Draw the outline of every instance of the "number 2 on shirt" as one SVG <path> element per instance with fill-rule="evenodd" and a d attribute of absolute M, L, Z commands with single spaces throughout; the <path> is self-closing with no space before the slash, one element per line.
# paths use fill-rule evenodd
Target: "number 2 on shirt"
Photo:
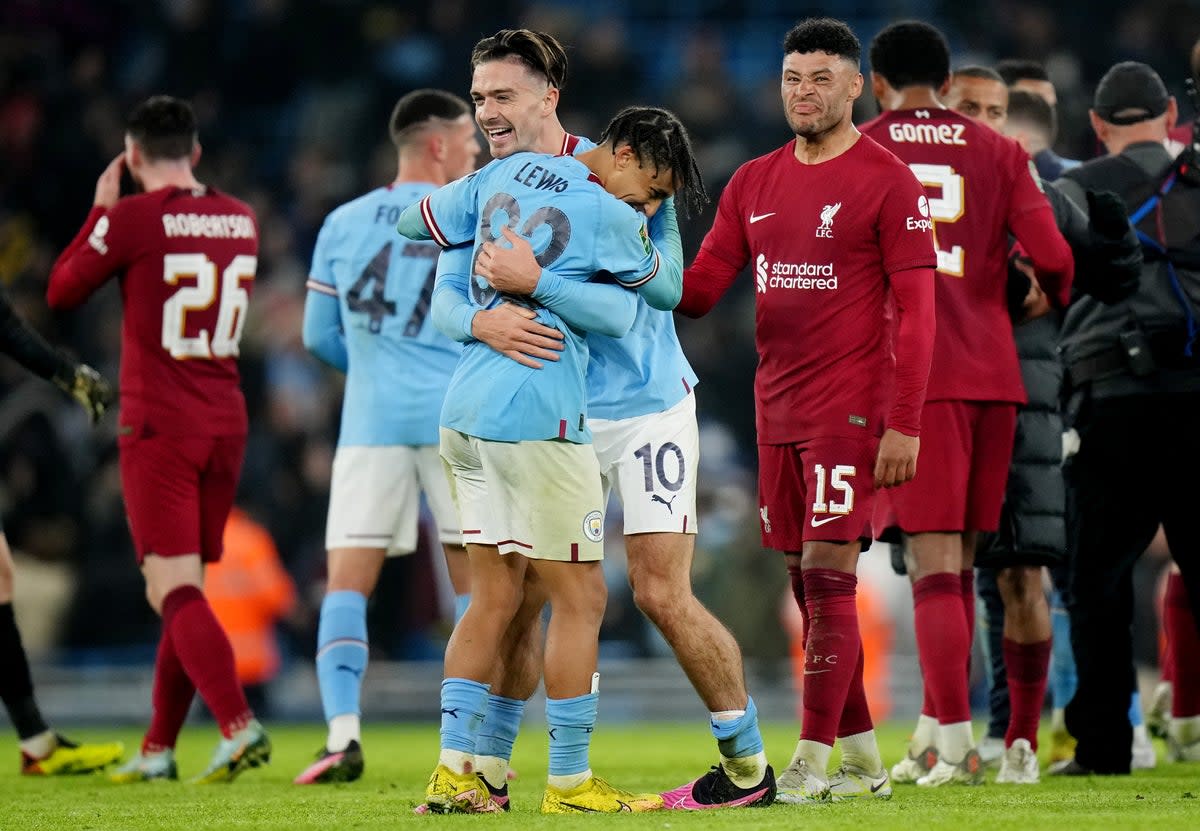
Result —
<path fill-rule="evenodd" d="M 930 217 L 934 222 L 933 234 L 937 259 L 937 271 L 961 278 L 964 274 L 965 253 L 961 246 L 955 245 L 947 251 L 938 246 L 936 223 L 953 223 L 962 217 L 965 209 L 965 193 L 962 177 L 950 165 L 911 163 L 910 167 L 916 177 L 925 188 L 940 188 L 939 196 L 929 195 L 929 207 Z"/>
<path fill-rule="evenodd" d="M 195 285 L 181 287 L 164 303 L 162 315 L 162 346 L 174 359 L 217 358 L 236 357 L 250 295 L 241 285 L 243 280 L 254 280 L 258 258 L 251 255 L 236 255 L 222 273 L 218 317 L 212 332 L 202 328 L 194 337 L 184 335 L 188 311 L 201 311 L 211 307 L 217 295 L 216 265 L 203 254 L 190 254 L 168 254 L 164 256 L 163 281 L 174 287 L 183 278 L 195 278 Z"/>

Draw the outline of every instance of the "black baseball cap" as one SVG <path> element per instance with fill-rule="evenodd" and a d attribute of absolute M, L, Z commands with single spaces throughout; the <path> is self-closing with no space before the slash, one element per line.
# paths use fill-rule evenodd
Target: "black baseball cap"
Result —
<path fill-rule="evenodd" d="M 1126 61 L 1114 65 L 1101 79 L 1095 91 L 1093 109 L 1103 121 L 1117 125 L 1129 125 L 1160 116 L 1168 107 L 1169 95 L 1163 82 L 1157 73 L 1149 66 L 1141 62 Z"/>

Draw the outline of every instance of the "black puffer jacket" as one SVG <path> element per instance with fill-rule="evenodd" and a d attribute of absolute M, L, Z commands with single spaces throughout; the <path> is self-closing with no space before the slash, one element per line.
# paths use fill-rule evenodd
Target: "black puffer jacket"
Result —
<path fill-rule="evenodd" d="M 999 531 L 980 540 L 976 564 L 983 567 L 1002 567 L 1016 565 L 1053 565 L 1063 557 L 1066 547 L 1065 510 L 1065 487 L 1061 468 L 1063 421 L 1060 408 L 1063 368 L 1057 345 L 1063 316 L 1056 309 L 1040 318 L 1015 325 L 1014 335 L 1028 402 L 1018 413 L 1013 455 Z M 1136 275 L 1142 265 L 1138 241 L 1131 227 L 1123 239 L 1099 242 L 1086 214 L 1052 184 L 1044 187 L 1058 226 L 1075 254 L 1077 263 L 1089 262 L 1095 271 L 1106 268 L 1108 273 L 1092 274 L 1100 285 L 1119 285 Z M 1010 297 L 1023 298 L 1029 287 L 1028 279 L 1015 272 Z M 1102 245 L 1107 263 L 1095 264 L 1095 254 Z"/>

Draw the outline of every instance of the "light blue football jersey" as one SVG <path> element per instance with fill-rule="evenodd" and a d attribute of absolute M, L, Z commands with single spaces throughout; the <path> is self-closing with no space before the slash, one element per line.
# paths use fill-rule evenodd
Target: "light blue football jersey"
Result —
<path fill-rule="evenodd" d="M 463 347 L 438 331 L 428 319 L 440 247 L 430 242 L 414 242 L 398 237 L 393 230 L 401 211 L 434 190 L 433 184 L 403 183 L 377 189 L 335 209 L 326 219 L 317 239 L 309 281 L 310 294 L 336 292 L 348 363 L 338 446 L 437 445 L 440 410 Z"/>
<path fill-rule="evenodd" d="M 653 278 L 658 268 L 658 255 L 648 237 L 642 215 L 604 191 L 585 165 L 573 158 L 521 153 L 493 162 L 477 172 L 432 193 L 421 202 L 422 217 L 436 241 L 446 247 L 471 240 L 480 242 L 502 238 L 500 230 L 505 224 L 528 238 L 543 269 L 570 280 L 612 279 L 629 288 Z M 524 298 L 505 298 L 474 274 L 465 254 L 447 251 L 439 265 L 438 288 L 458 282 L 475 309 L 490 309 L 507 299 L 536 308 L 539 321 L 564 333 L 564 349 L 558 362 L 545 362 L 543 369 L 528 369 L 480 342 L 468 342 L 453 377 L 442 413 L 442 425 L 479 438 L 502 441 L 561 439 L 582 443 L 590 442 L 586 379 L 589 351 L 583 332 L 570 326 L 550 310 Z M 631 319 L 636 298 L 631 294 L 627 299 Z"/>
<path fill-rule="evenodd" d="M 683 351 L 675 329 L 673 313 L 652 308 L 639 296 L 634 324 L 628 333 L 619 339 L 592 332 L 586 334 L 590 357 L 587 374 L 590 418 L 617 420 L 664 411 L 671 408 L 690 392 L 698 380 Z M 580 137 L 574 149 L 575 154 L 594 148 L 595 142 Z M 650 223 L 652 236 L 655 222 L 653 218 Z"/>

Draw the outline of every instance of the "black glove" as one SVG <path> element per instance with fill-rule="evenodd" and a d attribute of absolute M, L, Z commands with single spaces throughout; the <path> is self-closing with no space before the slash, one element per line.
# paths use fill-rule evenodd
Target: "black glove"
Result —
<path fill-rule="evenodd" d="M 1086 191 L 1090 228 L 1096 233 L 1110 240 L 1121 240 L 1130 228 L 1126 207 L 1120 196 L 1110 191 Z"/>
<path fill-rule="evenodd" d="M 1006 286 L 1006 302 L 1010 318 L 1015 323 L 1020 321 L 1024 316 L 1024 304 L 1032 285 L 1032 281 L 1029 276 L 1017 267 L 1018 257 L 1014 254 L 1010 254 L 1008 261 L 1008 274 Z M 1027 258 L 1024 262 L 1028 264 Z"/>
<path fill-rule="evenodd" d="M 111 386 L 96 370 L 85 364 L 78 364 L 68 373 L 55 374 L 53 382 L 74 398 L 87 412 L 93 423 L 97 423 L 103 416 L 113 397 Z"/>
<path fill-rule="evenodd" d="M 1096 192 L 1086 191 L 1089 210 L 1088 243 L 1076 256 L 1075 284 L 1078 290 L 1108 304 L 1120 302 L 1135 293 L 1138 289 L 1143 262 L 1143 252 L 1135 231 L 1127 218 L 1125 204 L 1117 194 L 1107 191 Z"/>

